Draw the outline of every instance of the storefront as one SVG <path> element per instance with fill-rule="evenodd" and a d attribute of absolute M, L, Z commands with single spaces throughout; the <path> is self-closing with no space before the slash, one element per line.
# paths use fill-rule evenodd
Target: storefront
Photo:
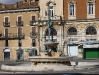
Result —
<path fill-rule="evenodd" d="M 99 45 L 85 45 L 83 48 L 83 58 L 86 59 L 99 59 Z"/>

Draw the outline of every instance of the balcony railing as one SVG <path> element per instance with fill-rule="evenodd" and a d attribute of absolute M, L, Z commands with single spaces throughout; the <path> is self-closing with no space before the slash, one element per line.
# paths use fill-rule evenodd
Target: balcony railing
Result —
<path fill-rule="evenodd" d="M 16 21 L 16 25 L 19 26 L 23 26 L 23 21 Z"/>
<path fill-rule="evenodd" d="M 3 26 L 6 27 L 10 27 L 10 22 L 3 22 Z"/>
<path fill-rule="evenodd" d="M 24 39 L 25 38 L 25 34 L 23 33 L 18 35 L 18 33 L 9 33 L 7 36 L 3 34 L 0 34 L 0 40 L 4 40 L 9 39 L 7 40 L 19 39 Z"/>
<path fill-rule="evenodd" d="M 30 32 L 30 37 L 32 38 L 36 38 L 37 37 L 37 33 L 36 32 L 34 33 L 35 32 Z"/>
<path fill-rule="evenodd" d="M 32 26 L 35 22 L 36 21 L 30 21 L 30 25 Z"/>

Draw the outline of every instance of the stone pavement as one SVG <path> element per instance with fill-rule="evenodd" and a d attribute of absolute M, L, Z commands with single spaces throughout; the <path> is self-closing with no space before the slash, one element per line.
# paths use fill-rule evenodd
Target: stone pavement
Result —
<path fill-rule="evenodd" d="M 93 63 L 96 62 L 94 63 L 99 62 L 99 59 L 83 59 L 75 57 L 74 56 L 73 60 L 70 61 L 73 62 L 91 62 Z M 16 61 L 11 60 L 9 61 L 0 61 L 0 68 L 2 64 L 17 64 L 19 63 L 30 62 L 28 61 L 16 62 Z M 28 73 L 26 72 L 13 72 L 5 71 L 1 70 L 1 67 L 0 69 L 0 73 Z M 82 63 L 82 65 L 83 65 L 83 64 Z"/>

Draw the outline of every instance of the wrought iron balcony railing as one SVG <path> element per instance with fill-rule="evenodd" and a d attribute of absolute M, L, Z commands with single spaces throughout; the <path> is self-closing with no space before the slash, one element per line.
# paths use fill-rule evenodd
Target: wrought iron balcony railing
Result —
<path fill-rule="evenodd" d="M 16 33 L 9 33 L 8 35 L 0 34 L 0 40 L 4 40 L 9 39 L 7 40 L 19 39 L 24 39 L 25 38 L 25 34 L 24 33 L 20 34 Z"/>
<path fill-rule="evenodd" d="M 23 26 L 23 21 L 16 21 L 16 25 L 19 26 Z"/>
<path fill-rule="evenodd" d="M 3 26 L 6 27 L 10 27 L 10 22 L 3 22 Z"/>
<path fill-rule="evenodd" d="M 36 21 L 30 21 L 30 25 L 32 26 L 35 22 Z"/>

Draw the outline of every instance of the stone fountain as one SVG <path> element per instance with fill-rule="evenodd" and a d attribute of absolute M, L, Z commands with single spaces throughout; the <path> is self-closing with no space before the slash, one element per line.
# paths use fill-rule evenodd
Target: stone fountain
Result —
<path fill-rule="evenodd" d="M 2 65 L 1 69 L 5 70 L 16 71 L 66 71 L 67 69 L 70 70 L 71 69 L 72 71 L 72 68 L 70 68 L 71 65 L 70 60 L 72 60 L 72 57 L 65 56 L 63 52 L 62 54 L 62 51 L 55 50 L 54 47 L 58 45 L 60 43 L 54 42 L 53 43 L 53 38 L 51 40 L 50 37 L 51 35 L 49 34 L 53 31 L 51 30 L 53 26 L 51 22 L 51 20 L 49 17 L 48 24 L 48 34 L 49 32 L 48 39 L 48 43 L 47 41 L 44 45 L 48 47 L 48 50 L 47 51 L 43 50 L 43 52 L 40 52 L 40 56 L 35 56 L 29 57 L 29 61 L 31 61 L 26 63 L 24 62 L 25 63 L 20 63 L 16 65 L 13 66 L 9 65 Z M 51 36 L 53 37 L 53 35 Z"/>

